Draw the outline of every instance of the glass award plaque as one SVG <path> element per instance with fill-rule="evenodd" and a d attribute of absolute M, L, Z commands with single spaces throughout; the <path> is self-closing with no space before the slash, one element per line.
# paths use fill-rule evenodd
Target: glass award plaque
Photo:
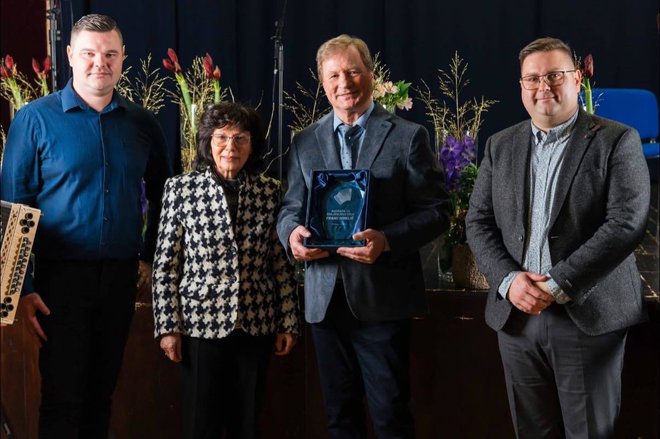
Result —
<path fill-rule="evenodd" d="M 367 217 L 370 170 L 333 170 L 313 171 L 312 175 L 307 207 L 306 227 L 313 235 L 303 241 L 306 247 L 333 248 L 364 245 L 364 241 L 356 241 L 351 238 L 354 234 L 367 228 Z"/>

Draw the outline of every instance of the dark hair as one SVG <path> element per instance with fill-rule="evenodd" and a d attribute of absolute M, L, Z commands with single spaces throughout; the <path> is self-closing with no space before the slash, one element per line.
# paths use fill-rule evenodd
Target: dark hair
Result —
<path fill-rule="evenodd" d="M 568 44 L 559 39 L 550 37 L 543 37 L 533 41 L 524 47 L 519 54 L 519 60 L 521 68 L 526 57 L 536 52 L 548 52 L 554 50 L 559 50 L 565 52 L 571 60 L 575 68 L 577 66 L 571 49 Z"/>
<path fill-rule="evenodd" d="M 223 102 L 208 106 L 200 118 L 197 136 L 197 158 L 195 162 L 195 170 L 202 171 L 209 168 L 215 172 L 216 167 L 211 151 L 211 137 L 216 129 L 235 126 L 250 133 L 252 151 L 243 169 L 250 174 L 260 173 L 263 169 L 265 149 L 265 135 L 261 118 L 255 109 L 240 103 L 230 102 Z"/>
<path fill-rule="evenodd" d="M 123 44 L 123 36 L 117 24 L 114 19 L 106 15 L 96 14 L 89 14 L 80 18 L 74 25 L 71 31 L 70 41 L 70 45 L 75 35 L 82 31 L 101 32 L 107 32 L 116 31 L 122 44 Z"/>

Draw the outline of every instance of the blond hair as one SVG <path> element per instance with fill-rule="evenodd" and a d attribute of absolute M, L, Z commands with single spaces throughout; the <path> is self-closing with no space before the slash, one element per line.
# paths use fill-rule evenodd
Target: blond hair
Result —
<path fill-rule="evenodd" d="M 322 65 L 325 60 L 337 51 L 346 49 L 351 46 L 355 47 L 359 53 L 363 63 L 370 72 L 373 71 L 374 65 L 370 52 L 367 45 L 362 39 L 344 34 L 342 34 L 323 43 L 319 48 L 316 55 L 318 79 L 322 81 Z"/>

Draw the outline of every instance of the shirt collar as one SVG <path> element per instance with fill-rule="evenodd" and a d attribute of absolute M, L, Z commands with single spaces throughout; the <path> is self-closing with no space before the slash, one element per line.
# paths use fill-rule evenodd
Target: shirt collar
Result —
<path fill-rule="evenodd" d="M 79 108 L 83 110 L 89 110 L 91 107 L 74 91 L 72 84 L 72 79 L 70 79 L 61 93 L 62 108 L 64 112 L 68 111 L 75 108 Z M 126 109 L 128 106 L 127 100 L 114 89 L 112 100 L 102 112 L 105 113 L 112 111 L 119 107 Z"/>
<path fill-rule="evenodd" d="M 366 129 L 366 125 L 369 117 L 375 107 L 375 102 L 372 101 L 369 107 L 358 119 L 354 125 L 359 125 L 362 129 Z M 333 131 L 336 132 L 338 127 L 344 123 L 334 112 L 333 117 Z"/>
<path fill-rule="evenodd" d="M 549 139 L 556 141 L 562 140 L 569 136 L 577 118 L 579 110 L 575 110 L 577 111 L 565 122 L 557 126 L 552 128 L 545 133 L 537 127 L 531 122 L 532 133 L 537 143 L 541 143 Z"/>

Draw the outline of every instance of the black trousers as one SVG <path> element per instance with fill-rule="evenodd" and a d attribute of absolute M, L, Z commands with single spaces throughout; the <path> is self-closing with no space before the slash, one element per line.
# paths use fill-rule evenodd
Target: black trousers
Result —
<path fill-rule="evenodd" d="M 273 350 L 274 336 L 251 336 L 238 329 L 225 338 L 210 340 L 182 336 L 182 382 L 184 439 L 220 439 L 221 432 L 225 429 L 227 439 L 252 439 L 257 437 L 257 422 L 263 399 L 268 361 Z"/>
<path fill-rule="evenodd" d="M 613 438 L 615 422 L 619 413 L 621 390 L 621 375 L 627 329 L 596 336 L 588 336 L 576 327 L 562 305 L 553 304 L 538 316 L 531 316 L 515 310 L 503 329 L 497 333 L 504 368 L 509 402 L 514 428 L 518 438 L 540 439 L 545 438 Z"/>
<path fill-rule="evenodd" d="M 38 259 L 35 268 L 35 288 L 51 311 L 49 316 L 39 315 L 39 321 L 48 339 L 40 349 L 39 365 L 41 376 L 41 400 L 39 424 L 39 438 L 93 439 L 100 438 L 107 439 L 108 435 L 112 396 L 122 362 L 124 349 L 134 313 L 137 275 L 137 260 L 55 261 Z"/>
<path fill-rule="evenodd" d="M 375 433 L 379 439 L 394 438 L 414 438 L 414 422 L 409 408 L 410 392 L 409 357 L 410 319 L 372 323 L 358 321 L 349 309 L 342 286 L 336 288 L 324 320 L 311 326 L 318 364 L 322 391 L 328 424 L 329 435 L 333 439 L 342 438 L 366 438 L 366 431 L 363 401 L 365 394 Z"/>

